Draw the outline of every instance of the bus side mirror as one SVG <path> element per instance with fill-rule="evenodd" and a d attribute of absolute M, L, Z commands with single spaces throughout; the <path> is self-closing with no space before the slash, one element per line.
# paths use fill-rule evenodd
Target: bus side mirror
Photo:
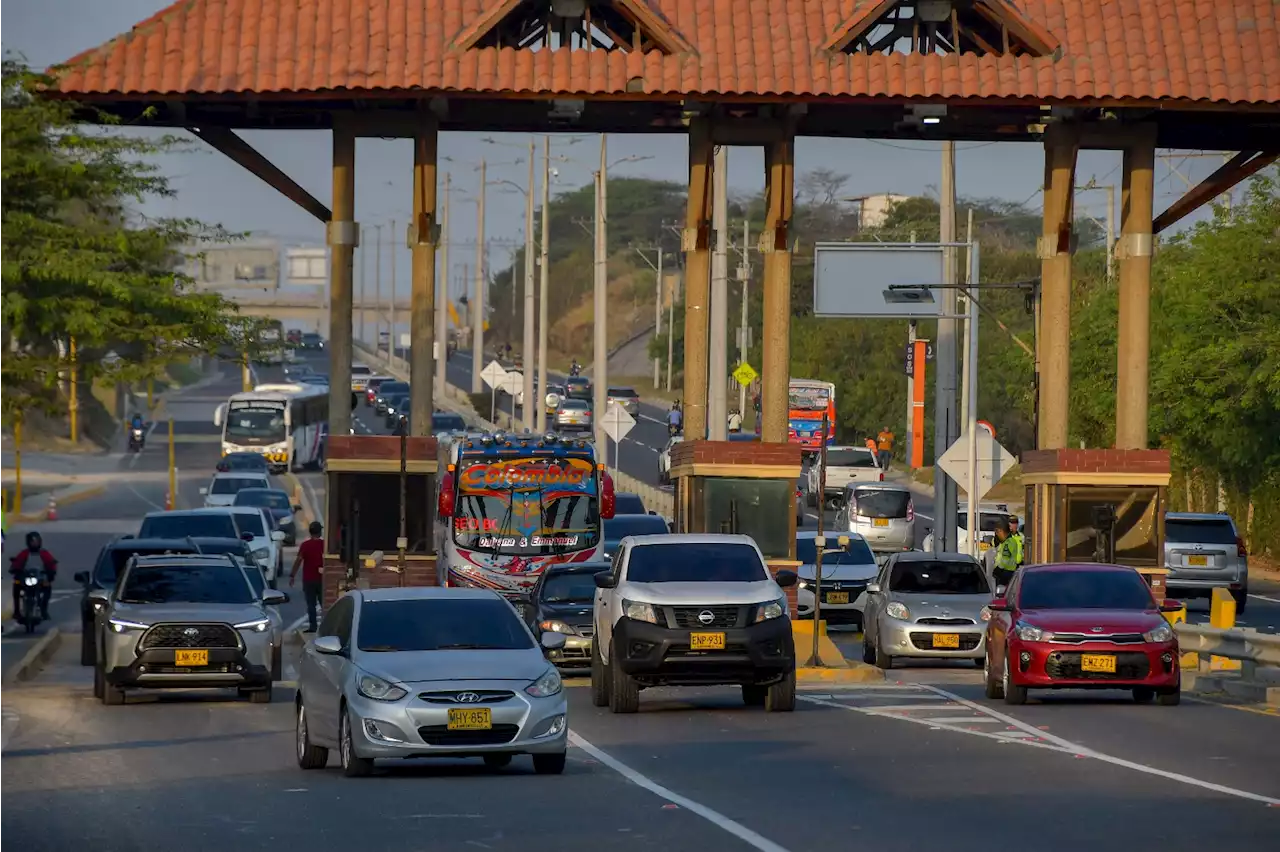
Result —
<path fill-rule="evenodd" d="M 451 517 L 454 513 L 454 473 L 446 473 L 441 480 L 438 498 L 438 505 L 437 509 L 439 517 Z"/>
<path fill-rule="evenodd" d="M 613 479 L 607 471 L 602 472 L 601 485 L 600 514 L 601 519 L 612 519 L 615 515 L 616 499 Z"/>
<path fill-rule="evenodd" d="M 217 427 L 222 428 L 225 416 L 227 407 L 225 403 L 221 403 L 215 409 L 213 419 L 213 424 Z"/>

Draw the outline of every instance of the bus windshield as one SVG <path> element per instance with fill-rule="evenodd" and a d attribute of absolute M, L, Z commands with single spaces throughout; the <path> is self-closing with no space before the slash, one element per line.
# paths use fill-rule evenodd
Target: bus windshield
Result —
<path fill-rule="evenodd" d="M 805 387 L 794 387 L 789 388 L 789 406 L 792 410 L 801 411 L 823 411 L 827 409 L 830 398 L 827 388 Z"/>
<path fill-rule="evenodd" d="M 459 547 L 488 553 L 510 555 L 541 555 L 593 549 L 600 540 L 600 521 L 594 472 L 589 461 L 524 459 L 519 461 L 475 462 L 459 470 L 454 516 L 452 520 L 454 543 Z"/>
<path fill-rule="evenodd" d="M 225 433 L 226 440 L 240 444 L 267 444 L 285 441 L 286 435 L 284 405 L 274 406 L 264 403 L 251 404 L 232 404 L 228 410 Z"/>

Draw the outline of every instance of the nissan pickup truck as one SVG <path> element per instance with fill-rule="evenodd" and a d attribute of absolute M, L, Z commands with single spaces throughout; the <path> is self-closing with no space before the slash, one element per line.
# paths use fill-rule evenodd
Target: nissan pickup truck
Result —
<path fill-rule="evenodd" d="M 820 455 L 809 465 L 807 497 L 810 506 L 818 507 L 820 498 L 823 507 L 838 508 L 847 485 L 855 483 L 884 482 L 884 471 L 880 468 L 874 452 L 865 447 L 838 446 L 828 448 L 826 455 L 826 472 L 825 483 L 821 483 Z"/>

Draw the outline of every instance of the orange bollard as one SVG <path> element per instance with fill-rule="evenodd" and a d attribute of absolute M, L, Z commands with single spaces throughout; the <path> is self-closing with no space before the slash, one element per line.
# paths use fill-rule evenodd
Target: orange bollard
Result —
<path fill-rule="evenodd" d="M 54 495 L 50 494 L 46 516 L 46 521 L 55 521 L 58 519 L 56 499 Z"/>

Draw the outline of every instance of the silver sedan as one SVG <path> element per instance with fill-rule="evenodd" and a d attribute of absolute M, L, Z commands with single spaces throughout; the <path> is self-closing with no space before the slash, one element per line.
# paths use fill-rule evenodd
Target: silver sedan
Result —
<path fill-rule="evenodd" d="M 559 775 L 565 767 L 567 743 L 567 704 L 560 675 L 542 652 L 564 647 L 564 635 L 544 633 L 540 645 L 506 599 L 489 590 L 418 587 L 351 591 L 328 609 L 315 637 L 304 650 L 299 672 L 296 714 L 296 756 L 301 769 L 325 767 L 330 748 L 337 748 L 345 775 L 362 776 L 372 772 L 376 758 L 482 757 L 490 768 L 504 768 L 515 755 L 531 754 L 536 772 Z"/>

